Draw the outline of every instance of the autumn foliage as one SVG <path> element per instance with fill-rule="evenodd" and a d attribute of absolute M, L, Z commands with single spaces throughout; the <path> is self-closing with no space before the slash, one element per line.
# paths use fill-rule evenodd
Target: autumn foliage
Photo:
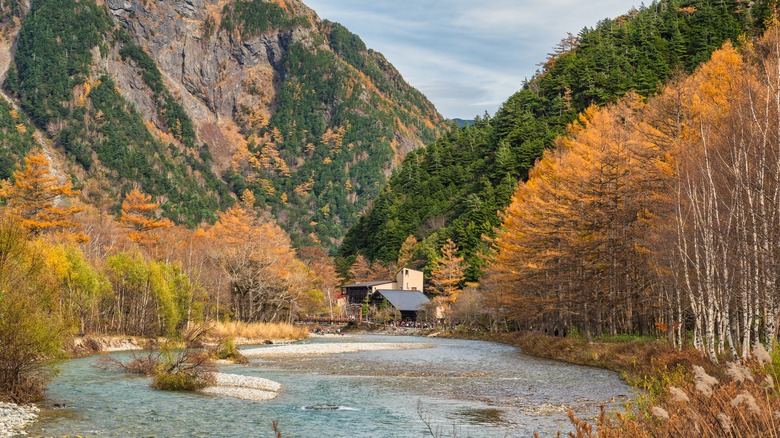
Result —
<path fill-rule="evenodd" d="M 660 176 L 656 166 L 641 164 L 653 151 L 634 135 L 642 128 L 639 118 L 643 105 L 638 96 L 629 96 L 617 106 L 601 110 L 590 108 L 581 115 L 579 121 L 571 126 L 569 135 L 561 139 L 556 150 L 548 152 L 532 171 L 528 182 L 517 189 L 511 205 L 503 214 L 504 223 L 495 241 L 498 251 L 488 279 L 494 287 L 491 297 L 494 305 L 503 307 L 533 326 L 545 326 L 551 329 L 578 326 L 587 334 L 647 331 L 651 324 L 650 303 L 640 291 L 646 288 L 648 252 L 643 248 L 642 236 L 653 213 L 651 200 Z"/>
<path fill-rule="evenodd" d="M 7 205 L 14 213 L 19 215 L 23 226 L 35 235 L 48 231 L 55 231 L 71 228 L 75 226 L 73 215 L 81 210 L 80 207 L 72 205 L 73 199 L 79 192 L 74 190 L 69 182 L 60 183 L 58 178 L 53 172 L 49 164 L 48 158 L 42 153 L 35 153 L 25 158 L 23 168 L 13 172 L 13 182 L 4 181 L 0 193 L 0 197 L 7 200 Z"/>
<path fill-rule="evenodd" d="M 254 322 L 291 321 L 300 313 L 319 313 L 332 306 L 339 280 L 327 256 L 308 266 L 299 259 L 286 232 L 266 215 L 257 215 L 254 197 L 247 191 L 241 203 L 220 214 L 218 222 L 194 230 L 176 226 L 160 216 L 159 203 L 135 188 L 126 195 L 118 219 L 94 208 L 81 208 L 75 191 L 65 177 L 57 176 L 45 155 L 37 153 L 29 156 L 10 182 L 4 180 L 0 194 L 5 203 L 0 209 L 0 400 L 28 401 L 41 397 L 49 362 L 59 356 L 71 335 L 115 334 L 174 338 L 210 320 Z"/>
<path fill-rule="evenodd" d="M 458 256 L 456 253 L 458 249 L 456 245 L 451 239 L 447 239 L 445 244 L 440 251 L 440 257 L 434 261 L 434 266 L 431 272 L 430 285 L 429 290 L 438 297 L 440 301 L 450 303 L 456 301 L 461 290 L 465 279 L 463 261 L 463 257 Z"/>
<path fill-rule="evenodd" d="M 126 196 L 121 207 L 121 216 L 119 220 L 121 224 L 130 229 L 129 237 L 131 241 L 146 245 L 153 245 L 160 239 L 151 232 L 159 228 L 167 228 L 174 225 L 169 219 L 159 219 L 155 216 L 155 212 L 159 209 L 159 203 L 152 202 L 151 196 L 144 194 L 137 189 L 132 189 Z"/>
<path fill-rule="evenodd" d="M 553 150 L 547 151 L 531 172 L 528 181 L 518 187 L 493 243 L 496 253 L 483 284 L 489 304 L 517 326 L 551 333 L 577 331 L 588 336 L 627 334 L 662 334 L 680 348 L 689 332 L 692 345 L 715 360 L 723 356 L 747 359 L 755 343 L 773 344 L 777 339 L 779 305 L 776 290 L 780 221 L 776 206 L 780 204 L 780 154 L 776 148 L 780 126 L 780 89 L 776 73 L 780 60 L 780 32 L 775 24 L 755 43 L 743 41 L 739 49 L 728 43 L 693 75 L 675 80 L 658 95 L 648 100 L 629 94 L 611 107 L 586 109 Z"/>

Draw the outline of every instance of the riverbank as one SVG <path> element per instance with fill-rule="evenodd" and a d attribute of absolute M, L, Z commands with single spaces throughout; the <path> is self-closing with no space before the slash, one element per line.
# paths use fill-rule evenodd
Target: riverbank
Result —
<path fill-rule="evenodd" d="M 88 336 L 74 338 L 66 349 L 66 353 L 72 358 L 84 357 L 98 354 L 122 351 L 156 350 L 171 340 L 163 338 L 146 338 L 127 336 Z M 237 337 L 233 339 L 234 345 L 281 345 L 294 343 L 306 338 L 279 338 L 257 337 Z M 212 337 L 203 339 L 202 343 L 203 347 L 213 347 L 219 345 L 221 339 Z"/>
<path fill-rule="evenodd" d="M 596 367 L 618 372 L 625 381 L 635 387 L 641 388 L 650 379 L 659 378 L 665 374 L 679 369 L 692 370 L 694 364 L 714 373 L 717 367 L 694 349 L 677 350 L 664 339 L 648 338 L 605 338 L 601 340 L 589 342 L 581 337 L 556 337 L 530 332 L 491 333 L 457 330 L 442 333 L 438 336 L 453 338 L 492 341 L 519 347 L 523 353 L 536 357 L 561 361 L 574 364 Z"/>
<path fill-rule="evenodd" d="M 0 437 L 9 437 L 22 435 L 26 435 L 24 428 L 36 421 L 38 417 L 39 408 L 34 405 L 19 405 L 11 403 L 0 402 Z"/>
<path fill-rule="evenodd" d="M 599 342 L 587 342 L 583 339 L 551 337 L 535 333 L 469 334 L 459 332 L 449 336 L 496 341 L 520 347 L 523 352 L 535 356 L 609 369 L 620 373 L 627 383 L 642 390 L 641 394 L 618 415 L 601 415 L 594 421 L 582 421 L 571 417 L 578 437 L 587 438 L 627 436 L 641 438 L 664 436 L 695 436 L 710 437 L 733 436 L 780 438 L 780 430 L 777 425 L 780 401 L 776 388 L 780 387 L 780 372 L 775 365 L 778 356 L 768 353 L 760 343 L 753 349 L 753 358 L 743 362 L 732 362 L 727 359 L 721 364 L 712 362 L 698 351 L 690 348 L 678 350 L 664 340 L 627 338 L 605 339 Z"/>
<path fill-rule="evenodd" d="M 67 349 L 68 355 L 72 357 L 83 357 L 95 354 L 119 351 L 130 351 L 154 348 L 149 339 L 129 336 L 85 336 L 83 337 L 74 337 Z"/>

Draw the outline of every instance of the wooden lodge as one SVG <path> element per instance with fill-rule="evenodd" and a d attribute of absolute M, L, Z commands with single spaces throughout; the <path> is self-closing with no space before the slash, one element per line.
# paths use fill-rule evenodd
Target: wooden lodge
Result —
<path fill-rule="evenodd" d="M 344 286 L 344 293 L 348 306 L 362 305 L 367 295 L 369 299 L 369 304 L 377 307 L 386 301 L 400 312 L 403 320 L 417 321 L 417 314 L 429 300 L 422 292 L 423 288 L 424 276 L 421 271 L 404 268 L 397 273 L 395 281 L 391 280 L 360 282 Z"/>

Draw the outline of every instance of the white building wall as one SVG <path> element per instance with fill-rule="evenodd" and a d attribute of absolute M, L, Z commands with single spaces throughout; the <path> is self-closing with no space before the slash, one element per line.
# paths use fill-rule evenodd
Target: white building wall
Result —
<path fill-rule="evenodd" d="M 404 268 L 398 272 L 396 280 L 397 285 L 399 286 L 401 290 L 415 290 L 423 292 L 424 274 L 420 271 Z"/>
<path fill-rule="evenodd" d="M 379 290 L 395 290 L 399 287 L 397 282 L 386 282 L 388 283 L 377 284 L 379 285 L 372 286 L 371 290 L 372 292 L 373 293 Z"/>

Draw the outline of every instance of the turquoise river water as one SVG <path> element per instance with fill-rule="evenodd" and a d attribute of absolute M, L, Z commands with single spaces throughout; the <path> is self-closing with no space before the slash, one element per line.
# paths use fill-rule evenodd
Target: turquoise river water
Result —
<path fill-rule="evenodd" d="M 613 372 L 528 357 L 517 348 L 494 343 L 449 339 L 366 335 L 309 339 L 306 343 L 335 342 L 420 342 L 431 344 L 432 348 L 395 351 L 375 351 L 304 357 L 292 357 L 255 360 L 249 366 L 229 365 L 221 367 L 222 372 L 265 377 L 283 384 L 281 394 L 273 401 L 255 402 L 190 393 L 157 391 L 149 388 L 149 379 L 93 368 L 95 357 L 66 361 L 49 387 L 39 422 L 27 430 L 31 436 L 202 437 L 274 437 L 270 421 L 277 420 L 284 437 L 426 437 L 525 437 L 537 432 L 543 436 L 553 436 L 559 430 L 571 430 L 566 413 L 571 406 L 578 416 L 594 417 L 601 402 L 613 406 L 630 395 L 630 388 Z M 131 353 L 113 353 L 119 357 L 129 358 Z"/>

